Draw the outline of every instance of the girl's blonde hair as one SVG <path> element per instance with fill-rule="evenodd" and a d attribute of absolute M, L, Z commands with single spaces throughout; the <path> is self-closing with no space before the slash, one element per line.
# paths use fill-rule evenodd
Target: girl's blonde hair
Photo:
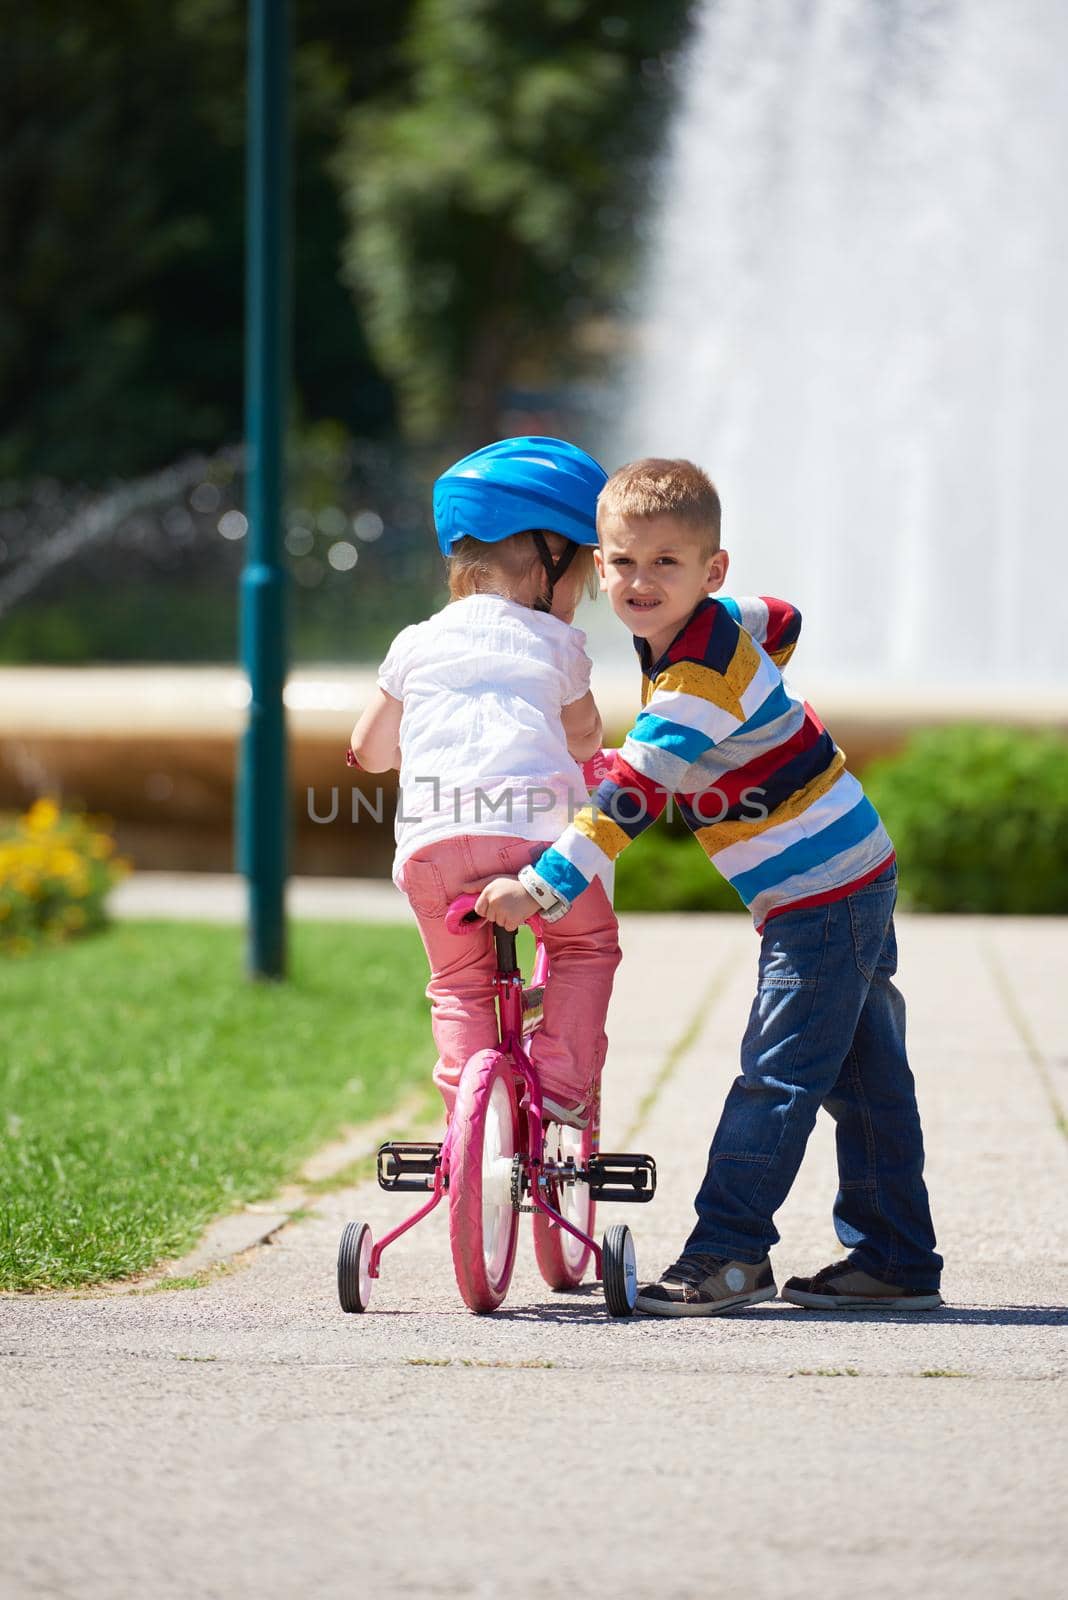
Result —
<path fill-rule="evenodd" d="M 447 575 L 451 600 L 457 600 L 479 593 L 499 594 L 509 598 L 527 587 L 531 579 L 545 571 L 530 532 L 522 532 L 490 544 L 466 535 L 457 542 L 447 560 Z M 580 546 L 566 572 L 569 578 L 574 574 L 579 577 L 589 598 L 597 596 L 598 588 L 593 546 Z"/>

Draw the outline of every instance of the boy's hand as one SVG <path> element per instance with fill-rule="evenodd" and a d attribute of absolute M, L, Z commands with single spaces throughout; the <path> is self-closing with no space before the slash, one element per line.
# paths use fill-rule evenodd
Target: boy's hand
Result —
<path fill-rule="evenodd" d="M 477 915 L 513 933 L 539 911 L 539 906 L 516 879 L 502 877 L 494 880 L 482 890 L 474 908 Z"/>

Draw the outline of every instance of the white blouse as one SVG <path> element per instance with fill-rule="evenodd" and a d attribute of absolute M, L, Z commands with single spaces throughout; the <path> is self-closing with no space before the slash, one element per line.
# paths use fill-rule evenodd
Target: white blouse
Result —
<path fill-rule="evenodd" d="M 404 629 L 393 642 L 377 676 L 381 689 L 404 704 L 400 730 L 401 768 L 395 831 L 397 844 L 392 876 L 398 882 L 405 859 L 435 841 L 463 834 L 512 836 L 538 841 L 554 841 L 588 798 L 580 767 L 567 752 L 560 711 L 589 690 L 591 667 L 583 632 L 554 617 L 493 595 L 474 595 L 449 604 L 427 620 Z"/>

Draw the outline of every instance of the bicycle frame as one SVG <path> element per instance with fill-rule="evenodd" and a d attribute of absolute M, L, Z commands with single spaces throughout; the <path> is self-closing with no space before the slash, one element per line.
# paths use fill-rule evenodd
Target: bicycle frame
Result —
<path fill-rule="evenodd" d="M 544 1197 L 559 1169 L 554 1162 L 545 1162 L 542 1092 L 540 1081 L 523 1042 L 536 1030 L 536 1021 L 524 1032 L 524 1023 L 531 1015 L 524 1004 L 524 986 L 518 963 L 515 934 L 495 927 L 493 932 L 498 967 L 493 979 L 498 1015 L 498 1042 L 500 1050 L 510 1057 L 514 1073 L 523 1090 L 518 1103 L 520 1122 L 518 1145 L 526 1145 L 524 1167 L 530 1204 L 592 1251 L 595 1279 L 601 1281 L 603 1273 L 601 1245 L 570 1223 Z M 379 1266 L 384 1250 L 436 1208 L 448 1190 L 450 1140 L 447 1134 L 434 1173 L 434 1186 L 429 1201 L 373 1245 L 368 1269 L 371 1279 L 379 1277 Z M 536 917 L 530 920 L 537 944 L 530 988 L 542 988 L 548 973 L 548 960 Z M 599 1116 L 599 1095 L 595 1094 L 592 1115 Z M 476 896 L 461 897 L 473 906 Z"/>
<path fill-rule="evenodd" d="M 546 1165 L 544 1158 L 544 1129 L 541 1085 L 537 1073 L 523 1044 L 523 986 L 517 963 L 515 935 L 494 929 L 498 971 L 494 981 L 497 994 L 501 1048 L 511 1056 L 516 1076 L 523 1081 L 525 1092 L 519 1103 L 520 1114 L 526 1113 L 527 1158 L 526 1171 L 531 1202 L 559 1226 L 592 1250 L 596 1279 L 600 1282 L 602 1275 L 601 1249 L 597 1242 L 567 1221 L 545 1198 L 543 1193 L 557 1170 L 554 1164 Z M 533 983 L 544 982 L 549 964 L 543 944 L 537 940 Z"/>

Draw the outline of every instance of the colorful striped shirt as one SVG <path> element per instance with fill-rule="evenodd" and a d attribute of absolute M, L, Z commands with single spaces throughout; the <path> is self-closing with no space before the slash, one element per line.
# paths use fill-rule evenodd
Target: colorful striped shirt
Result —
<path fill-rule="evenodd" d="M 538 878 L 570 902 L 673 802 L 717 869 L 728 879 L 752 914 L 758 929 L 779 912 L 836 901 L 878 876 L 893 861 L 893 846 L 877 813 L 813 709 L 789 694 L 780 671 L 793 653 L 801 624 L 800 612 L 785 602 L 769 598 L 709 599 L 702 602 L 662 656 L 654 662 L 645 640 L 635 640 L 643 671 L 642 710 L 620 751 L 612 753 L 606 778 L 560 838 L 535 863 Z"/>

